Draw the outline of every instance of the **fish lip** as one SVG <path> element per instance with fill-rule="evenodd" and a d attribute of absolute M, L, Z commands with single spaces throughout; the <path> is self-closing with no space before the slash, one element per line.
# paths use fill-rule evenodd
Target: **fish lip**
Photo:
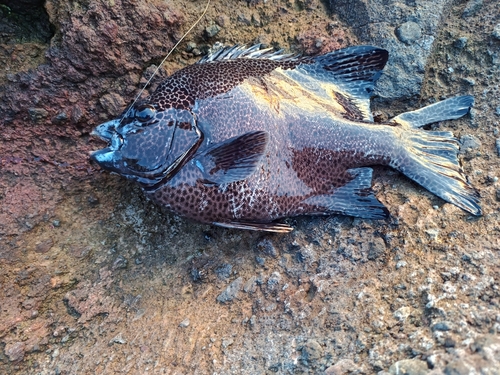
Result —
<path fill-rule="evenodd" d="M 96 127 L 89 135 L 97 137 L 106 142 L 111 142 L 112 136 L 115 131 L 116 133 L 116 128 L 118 127 L 120 123 L 120 119 L 114 119 L 101 124 Z"/>

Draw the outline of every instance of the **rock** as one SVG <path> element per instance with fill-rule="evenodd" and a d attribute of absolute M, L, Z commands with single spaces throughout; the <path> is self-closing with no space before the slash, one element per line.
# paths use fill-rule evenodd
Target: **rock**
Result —
<path fill-rule="evenodd" d="M 279 283 L 281 279 L 281 277 L 280 273 L 276 272 L 273 272 L 271 276 L 269 278 L 267 282 L 267 286 L 269 290 L 273 290 L 277 288 Z"/>
<path fill-rule="evenodd" d="M 401 42 L 408 44 L 412 44 L 421 38 L 422 34 L 421 28 L 417 23 L 409 21 L 402 24 L 396 29 L 396 35 Z"/>
<path fill-rule="evenodd" d="M 51 239 L 47 239 L 36 244 L 35 251 L 37 253 L 42 253 L 42 254 L 46 253 L 50 250 L 53 245 L 53 240 Z"/>
<path fill-rule="evenodd" d="M 68 121 L 69 118 L 65 111 L 59 113 L 52 119 L 52 123 L 55 124 L 59 125 L 64 123 L 64 122 Z"/>
<path fill-rule="evenodd" d="M 232 270 L 232 265 L 230 264 L 224 264 L 214 270 L 216 274 L 219 279 L 226 279 L 230 277 Z"/>
<path fill-rule="evenodd" d="M 434 331 L 449 331 L 451 328 L 451 324 L 450 322 L 442 321 L 444 322 L 439 322 L 432 325 L 431 330 Z"/>
<path fill-rule="evenodd" d="M 459 48 L 457 49 L 462 49 L 466 46 L 468 39 L 467 37 L 460 37 L 453 43 L 454 47 Z"/>
<path fill-rule="evenodd" d="M 325 370 L 325 375 L 341 375 L 349 373 L 356 369 L 357 369 L 357 367 L 354 362 L 350 359 L 343 359 L 339 361 L 334 365 L 329 367 Z"/>
<path fill-rule="evenodd" d="M 322 357 L 323 353 L 323 349 L 319 343 L 315 340 L 308 340 L 304 346 L 302 347 L 301 354 L 302 354 L 301 358 L 305 366 L 310 366 L 314 363 L 313 362 L 317 361 Z"/>
<path fill-rule="evenodd" d="M 427 60 L 431 52 L 433 43 L 439 29 L 443 12 L 448 10 L 450 3 L 446 0 L 439 0 L 431 2 L 423 0 L 412 0 L 412 6 L 401 5 L 401 1 L 393 0 L 329 0 L 330 9 L 340 16 L 342 20 L 351 26 L 358 37 L 361 44 L 371 44 L 387 49 L 389 53 L 389 60 L 383 74 L 377 82 L 375 92 L 379 96 L 387 101 L 418 96 L 423 82 Z"/>
<path fill-rule="evenodd" d="M 124 257 L 122 255 L 118 255 L 116 259 L 114 261 L 112 267 L 113 270 L 119 269 L 123 269 L 127 268 L 128 262 L 128 260 Z"/>
<path fill-rule="evenodd" d="M 445 366 L 443 373 L 446 375 L 469 375 L 471 372 L 471 368 L 464 363 L 464 361 L 460 360 L 456 360 Z"/>
<path fill-rule="evenodd" d="M 497 154 L 500 158 L 500 138 L 499 138 L 497 139 L 496 140 L 495 144 L 496 146 Z"/>
<path fill-rule="evenodd" d="M 257 278 L 256 276 L 252 276 L 245 284 L 243 287 L 244 292 L 249 293 L 253 293 L 255 292 L 257 288 L 257 284 L 256 283 Z"/>
<path fill-rule="evenodd" d="M 110 93 L 102 96 L 99 100 L 99 102 L 103 108 L 108 114 L 112 116 L 116 116 L 120 114 L 123 110 L 126 104 L 121 95 L 114 93 Z"/>
<path fill-rule="evenodd" d="M 279 255 L 276 249 L 271 241 L 267 239 L 263 239 L 257 243 L 256 247 L 258 251 L 264 253 L 264 254 L 272 257 L 275 258 Z"/>
<path fill-rule="evenodd" d="M 385 253 L 386 249 L 386 247 L 385 243 L 383 239 L 379 237 L 375 237 L 373 241 L 369 243 L 369 249 L 367 257 L 370 260 L 375 260 Z"/>
<path fill-rule="evenodd" d="M 463 153 L 467 151 L 470 151 L 479 149 L 481 145 L 481 143 L 478 138 L 472 135 L 466 134 L 460 138 L 460 142 L 461 146 L 460 148 L 460 152 Z"/>
<path fill-rule="evenodd" d="M 48 111 L 42 108 L 29 108 L 28 111 L 30 118 L 33 122 L 37 123 L 44 119 L 48 116 Z"/>
<path fill-rule="evenodd" d="M 462 18 L 467 18 L 473 16 L 480 10 L 483 5 L 483 0 L 470 0 L 467 4 L 462 14 Z"/>
<path fill-rule="evenodd" d="M 25 344 L 22 342 L 16 342 L 12 344 L 8 343 L 5 347 L 5 354 L 9 359 L 10 361 L 15 362 L 21 361 L 24 357 L 25 353 Z"/>
<path fill-rule="evenodd" d="M 188 327 L 190 323 L 189 319 L 187 318 L 183 320 L 179 325 L 179 327 L 184 328 Z"/>
<path fill-rule="evenodd" d="M 218 302 L 223 303 L 231 302 L 233 299 L 237 298 L 238 294 L 242 287 L 243 281 L 243 277 L 239 277 L 231 283 L 229 285 L 220 295 L 216 298 Z"/>
<path fill-rule="evenodd" d="M 114 344 L 112 343 L 121 344 L 125 344 L 128 342 L 122 337 L 122 333 L 120 333 L 117 335 L 109 341 L 109 344 Z"/>
<path fill-rule="evenodd" d="M 405 306 L 403 306 L 394 312 L 393 315 L 398 321 L 405 321 L 411 313 L 411 307 Z"/>
<path fill-rule="evenodd" d="M 498 39 L 496 40 L 500 40 L 500 24 L 497 24 L 494 28 L 492 34 L 491 34 L 493 38 Z"/>
<path fill-rule="evenodd" d="M 218 34 L 220 32 L 221 28 L 220 26 L 216 24 L 213 24 L 205 28 L 205 36 L 209 38 L 211 38 Z"/>
<path fill-rule="evenodd" d="M 426 375 L 429 371 L 427 364 L 423 361 L 418 359 L 405 359 L 397 362 L 390 366 L 389 371 L 390 375 Z"/>
<path fill-rule="evenodd" d="M 234 340 L 230 338 L 226 339 L 223 339 L 221 344 L 224 349 L 228 347 L 234 343 Z"/>

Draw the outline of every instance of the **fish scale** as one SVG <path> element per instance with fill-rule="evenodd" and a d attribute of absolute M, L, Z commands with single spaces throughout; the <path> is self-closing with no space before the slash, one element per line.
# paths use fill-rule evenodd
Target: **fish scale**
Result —
<path fill-rule="evenodd" d="M 432 122 L 459 118 L 468 112 L 473 103 L 472 96 L 460 96 L 400 115 L 385 123 L 374 123 L 370 107 L 370 96 L 388 58 L 388 51 L 372 46 L 352 47 L 315 57 L 299 57 L 251 47 L 236 46 L 224 49 L 176 72 L 161 83 L 152 95 L 128 109 L 121 118 L 99 125 L 93 133 L 108 142 L 109 146 L 92 154 L 91 158 L 104 168 L 140 183 L 145 193 L 153 200 L 178 214 L 197 221 L 233 228 L 281 232 L 289 232 L 292 228 L 276 220 L 291 216 L 341 214 L 370 219 L 385 219 L 390 213 L 376 198 L 371 188 L 374 165 L 389 166 L 401 172 L 443 199 L 475 215 L 480 215 L 479 194 L 468 182 L 457 159 L 458 143 L 451 133 L 426 131 L 419 128 Z"/>

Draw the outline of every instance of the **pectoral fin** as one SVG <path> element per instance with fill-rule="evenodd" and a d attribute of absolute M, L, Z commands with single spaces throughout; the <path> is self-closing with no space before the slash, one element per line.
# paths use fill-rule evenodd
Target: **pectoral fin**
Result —
<path fill-rule="evenodd" d="M 386 207 L 381 203 L 375 197 L 371 188 L 372 174 L 373 170 L 370 168 L 356 168 L 348 170 L 353 179 L 345 185 L 337 189 L 330 195 L 318 195 L 306 199 L 304 203 L 318 206 L 326 209 L 327 213 L 338 213 L 350 216 L 359 217 L 367 219 L 384 219 L 388 217 L 389 213 Z"/>
<path fill-rule="evenodd" d="M 254 172 L 266 149 L 269 137 L 267 132 L 261 131 L 255 131 L 227 140 L 219 144 L 214 145 L 198 158 L 194 160 L 195 165 L 203 172 L 206 182 L 216 184 L 229 183 L 245 179 Z"/>

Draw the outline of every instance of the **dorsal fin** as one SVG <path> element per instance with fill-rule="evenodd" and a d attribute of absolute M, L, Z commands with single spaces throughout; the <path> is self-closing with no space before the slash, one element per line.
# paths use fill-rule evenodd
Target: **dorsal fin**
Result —
<path fill-rule="evenodd" d="M 373 121 L 373 117 L 370 109 L 370 98 L 374 88 L 374 83 L 380 76 L 388 58 L 388 51 L 383 49 L 371 46 L 355 46 L 331 52 L 325 55 L 319 56 L 313 58 L 314 63 L 303 66 L 305 70 L 326 84 L 330 90 L 334 92 L 335 99 L 345 110 L 344 115 L 354 120 L 360 120 Z"/>
<path fill-rule="evenodd" d="M 225 60 L 230 60 L 246 58 L 249 59 L 267 59 L 277 61 L 288 61 L 300 59 L 301 57 L 296 54 L 283 54 L 283 49 L 276 51 L 271 47 L 269 48 L 261 49 L 262 44 L 256 44 L 250 47 L 243 46 L 238 44 L 230 47 L 224 47 L 201 58 L 197 63 L 198 64 L 210 63 Z"/>

